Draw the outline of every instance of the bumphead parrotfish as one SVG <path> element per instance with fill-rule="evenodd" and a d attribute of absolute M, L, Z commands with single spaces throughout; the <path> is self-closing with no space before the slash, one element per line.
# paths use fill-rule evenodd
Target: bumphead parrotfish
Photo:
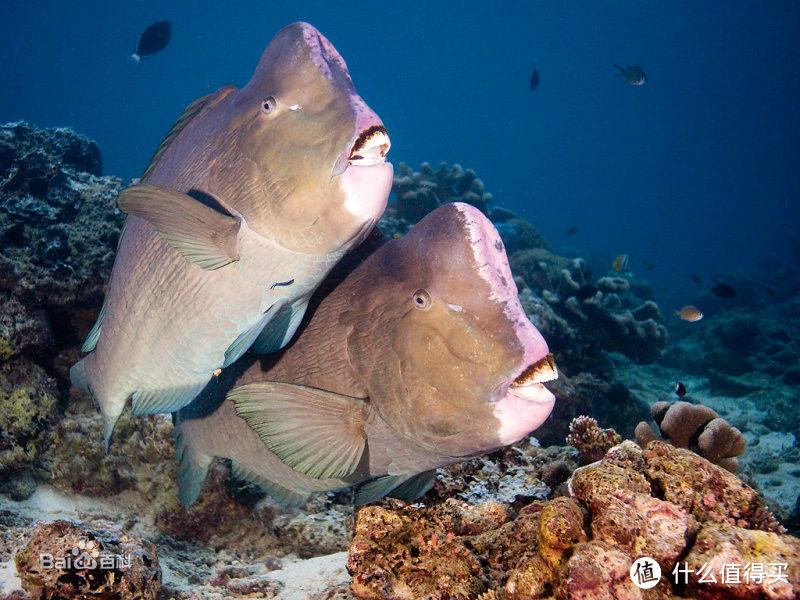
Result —
<path fill-rule="evenodd" d="M 325 37 L 307 23 L 293 23 L 279 32 L 266 49 L 250 81 L 242 90 L 230 85 L 192 103 L 159 146 L 140 183 L 121 192 L 118 205 L 128 214 L 103 308 L 82 349 L 92 352 L 71 369 L 72 383 L 89 389 L 98 400 L 104 417 L 106 445 L 129 396 L 135 414 L 172 412 L 189 403 L 218 369 L 232 363 L 253 344 L 264 354 L 284 346 L 293 335 L 315 288 L 346 251 L 360 242 L 383 213 L 392 182 L 392 166 L 384 160 L 390 142 L 381 121 L 357 94 L 343 59 Z"/>
<path fill-rule="evenodd" d="M 550 414 L 555 398 L 541 383 L 558 377 L 546 343 L 521 306 L 500 236 L 489 220 L 473 206 L 458 203 L 442 205 L 424 218 L 404 237 L 386 241 L 351 271 L 330 291 L 321 289 L 299 335 L 280 353 L 257 358 L 250 354 L 225 371 L 195 401 L 175 416 L 176 453 L 180 459 L 179 484 L 181 501 L 188 506 L 197 498 L 213 457 L 230 458 L 236 473 L 261 485 L 278 500 L 288 504 L 301 502 L 308 493 L 360 485 L 355 500 L 368 501 L 390 492 L 397 497 L 413 497 L 425 491 L 436 468 L 513 443 L 540 425 Z"/>

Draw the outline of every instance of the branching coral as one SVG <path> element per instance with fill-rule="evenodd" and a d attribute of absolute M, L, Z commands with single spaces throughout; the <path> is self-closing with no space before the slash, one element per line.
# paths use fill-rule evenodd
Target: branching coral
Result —
<path fill-rule="evenodd" d="M 451 168 L 443 161 L 436 171 L 426 162 L 421 164 L 419 172 L 415 172 L 402 161 L 398 167 L 398 172 L 394 179 L 393 188 L 396 198 L 394 205 L 395 216 L 411 223 L 415 223 L 438 206 L 450 202 L 464 202 L 474 206 L 486 214 L 492 194 L 485 192 L 483 183 L 471 169 L 463 169 L 458 163 Z"/>
<path fill-rule="evenodd" d="M 594 462 L 603 458 L 608 450 L 620 442 L 622 438 L 612 429 L 602 429 L 594 418 L 586 416 L 578 416 L 570 424 L 570 433 L 566 439 L 567 443 L 578 450 L 583 464 Z"/>
<path fill-rule="evenodd" d="M 702 405 L 696 405 L 686 402 L 677 402 L 670 406 L 668 402 L 659 402 L 652 407 L 651 412 L 660 429 L 661 435 L 677 447 L 690 449 L 734 473 L 738 467 L 738 461 L 735 457 L 740 455 L 746 450 L 746 442 L 741 432 L 719 416 L 715 411 Z M 637 443 L 643 447 L 659 437 L 646 422 L 640 422 L 636 428 Z"/>
<path fill-rule="evenodd" d="M 588 369 L 593 360 L 593 348 L 622 353 L 639 363 L 652 362 L 660 357 L 669 340 L 657 304 L 634 295 L 638 288 L 633 288 L 627 279 L 619 277 L 603 277 L 591 284 L 591 271 L 583 259 L 561 257 L 541 247 L 514 252 L 509 259 L 512 269 L 535 294 L 541 297 L 556 315 L 566 320 L 579 339 L 569 344 L 572 352 L 586 359 Z M 559 332 L 545 330 L 541 332 L 554 346 L 559 347 Z"/>

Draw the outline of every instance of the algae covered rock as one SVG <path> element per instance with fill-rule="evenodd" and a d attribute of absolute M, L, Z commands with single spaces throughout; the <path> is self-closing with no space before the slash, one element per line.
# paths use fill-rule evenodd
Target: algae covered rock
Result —
<path fill-rule="evenodd" d="M 800 539 L 769 532 L 744 529 L 724 522 L 703 527 L 686 559 L 690 584 L 700 598 L 755 598 L 786 599 L 797 598 L 800 591 Z"/>
<path fill-rule="evenodd" d="M 472 505 L 451 500 L 437 506 L 408 505 L 386 501 L 381 505 L 362 508 L 356 515 L 356 535 L 351 546 L 348 569 L 352 576 L 351 591 L 358 599 L 433 598 L 512 600 L 661 599 L 694 598 L 794 598 L 799 591 L 800 542 L 782 531 L 754 493 L 729 472 L 694 454 L 699 463 L 692 462 L 690 451 L 654 441 L 644 451 L 630 440 L 609 449 L 603 459 L 574 471 L 568 485 L 571 496 L 529 503 L 518 511 L 497 502 Z M 783 565 L 780 578 L 734 589 L 703 584 L 698 577 L 687 576 L 684 583 L 674 573 L 700 572 L 706 563 L 718 570 L 731 560 L 740 564 Z M 638 557 L 647 557 L 661 566 L 661 578 L 651 590 L 637 587 L 630 570 Z M 475 514 L 492 514 L 494 518 L 475 519 Z M 713 506 L 708 492 L 722 500 Z M 466 522 L 481 523 L 476 527 L 463 527 Z M 437 557 L 429 554 L 435 549 L 442 551 Z"/>
<path fill-rule="evenodd" d="M 47 430 L 54 420 L 57 404 L 57 391 L 55 381 L 45 373 L 43 369 L 19 356 L 0 364 L 0 483 L 0 491 L 9 492 L 14 479 L 35 468 L 37 457 L 46 449 L 48 439 Z M 14 497 L 26 496 L 27 493 L 12 493 Z"/>
<path fill-rule="evenodd" d="M 759 494 L 726 469 L 716 465 L 688 450 L 677 448 L 663 442 L 653 441 L 642 452 L 647 465 L 645 474 L 661 492 L 665 500 L 672 502 L 703 521 L 728 522 L 742 527 L 780 533 L 786 533 L 784 529 L 762 502 Z"/>
<path fill-rule="evenodd" d="M 34 531 L 30 542 L 15 556 L 16 567 L 24 589 L 33 597 L 53 600 L 81 598 L 88 600 L 154 600 L 161 586 L 161 574 L 156 548 L 152 543 L 113 527 L 96 526 L 89 530 L 68 521 L 59 520 L 52 523 L 39 524 Z"/>
<path fill-rule="evenodd" d="M 116 205 L 116 197 L 123 184 L 118 178 L 100 176 L 99 150 L 94 142 L 68 129 L 37 129 L 25 123 L 14 123 L 0 126 L 0 139 L 5 150 L 5 158 L 0 165 L 0 257 L 5 275 L 0 278 L 0 315 L 0 343 L 5 349 L 0 355 L 49 347 L 72 335 L 75 318 L 70 311 L 100 303 L 113 263 L 114 252 L 124 218 Z"/>
<path fill-rule="evenodd" d="M 455 533 L 446 512 L 442 520 L 434 513 L 398 504 L 394 506 L 369 506 L 360 510 L 356 519 L 355 534 L 350 550 L 347 567 L 352 576 L 351 592 L 360 600 L 384 598 L 419 600 L 427 598 L 465 598 L 474 597 L 486 591 L 486 584 L 483 580 L 481 564 Z M 497 522 L 494 518 L 478 519 L 473 515 L 466 522 L 483 521 L 488 524 Z M 497 508 L 491 504 L 484 509 L 491 515 L 497 513 Z M 454 502 L 454 510 L 466 504 Z"/>

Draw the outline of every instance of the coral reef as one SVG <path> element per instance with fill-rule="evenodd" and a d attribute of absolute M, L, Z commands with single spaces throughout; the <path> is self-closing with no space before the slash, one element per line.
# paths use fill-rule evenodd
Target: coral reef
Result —
<path fill-rule="evenodd" d="M 113 263 L 114 252 L 124 216 L 116 207 L 116 197 L 123 184 L 118 178 L 100 176 L 99 151 L 95 143 L 68 129 L 38 130 L 24 123 L 0 126 L 3 159 L 0 163 L 0 259 L 4 266 L 0 286 L 9 296 L 2 301 L 3 316 L 0 331 L 4 356 L 28 350 L 39 351 L 54 344 L 58 346 L 72 332 L 63 332 L 78 320 L 90 320 L 91 316 L 71 314 L 99 304 Z"/>
<path fill-rule="evenodd" d="M 124 413 L 117 426 L 117 441 L 106 455 L 101 442 L 103 429 L 101 416 L 94 409 L 86 413 L 68 411 L 54 429 L 51 438 L 52 451 L 48 453 L 49 481 L 54 485 L 67 491 L 96 496 L 111 496 L 134 487 L 149 498 L 162 500 L 175 494 L 173 452 L 171 437 L 172 426 L 169 418 L 163 415 L 152 415 L 137 417 L 128 412 Z"/>
<path fill-rule="evenodd" d="M 516 512 L 505 504 L 489 501 L 476 505 L 453 499 L 432 506 L 410 505 L 391 500 L 359 510 L 348 562 L 352 592 L 359 600 L 450 598 L 538 599 L 619 598 L 719 598 L 793 597 L 784 593 L 800 590 L 800 541 L 788 535 L 763 506 L 756 494 L 729 472 L 684 449 L 654 440 L 645 451 L 628 441 L 611 448 L 602 460 L 576 470 L 569 481 L 571 496 L 531 502 Z M 720 570 L 723 556 L 740 563 L 786 564 L 785 572 L 777 583 L 730 588 L 708 584 L 697 576 L 704 560 Z M 633 560 L 646 555 L 661 565 L 662 580 L 649 592 L 638 589 L 629 574 Z M 677 566 L 695 569 L 686 583 L 674 581 L 670 572 Z"/>
<path fill-rule="evenodd" d="M 529 222 L 521 218 L 511 217 L 500 223 L 495 223 L 496 228 L 501 237 L 507 253 L 510 255 L 519 250 L 534 249 L 549 249 L 548 245 L 541 233 Z"/>
<path fill-rule="evenodd" d="M 458 163 L 451 168 L 443 161 L 436 171 L 426 162 L 421 164 L 419 172 L 415 172 L 402 161 L 398 166 L 392 188 L 397 200 L 391 204 L 387 215 L 403 220 L 409 224 L 414 224 L 439 205 L 450 202 L 463 202 L 473 205 L 484 213 L 488 213 L 488 205 L 493 195 L 484 191 L 484 185 L 471 169 L 463 169 Z"/>
<path fill-rule="evenodd" d="M 587 372 L 582 372 L 570 377 L 560 370 L 559 379 L 547 384 L 558 400 L 553 411 L 545 426 L 536 431 L 536 436 L 543 446 L 550 445 L 563 444 L 572 420 L 586 414 L 602 416 L 604 422 L 610 425 L 625 438 L 632 436 L 637 423 L 649 416 L 648 406 L 638 394 L 632 394 L 627 386 L 617 381 L 610 383 L 614 375 L 602 373 L 598 375 Z"/>
<path fill-rule="evenodd" d="M 89 530 L 67 521 L 59 520 L 52 523 L 39 524 L 34 531 L 31 541 L 16 555 L 15 561 L 24 589 L 35 598 L 61 599 L 76 598 L 107 600 L 154 600 L 161 586 L 161 573 L 156 548 L 152 543 L 112 527 L 95 527 Z"/>
<path fill-rule="evenodd" d="M 428 502 L 444 501 L 449 498 L 463 500 L 472 504 L 479 504 L 489 500 L 503 502 L 517 509 L 535 499 L 545 500 L 565 482 L 571 473 L 578 465 L 575 451 L 570 448 L 555 446 L 544 448 L 538 446 L 533 438 L 528 439 L 485 456 L 460 464 L 438 469 L 432 489 L 422 499 Z"/>
<path fill-rule="evenodd" d="M 0 370 L 0 414 L 6 418 L 23 412 L 29 415 L 12 424 L 0 423 L 0 468 L 11 481 L 26 479 L 37 469 L 46 427 L 50 424 L 68 390 L 67 369 L 69 361 L 64 355 L 91 326 L 102 300 L 103 288 L 110 274 L 114 252 L 124 216 L 116 209 L 116 196 L 123 183 L 117 178 L 100 176 L 101 164 L 99 149 L 95 143 L 67 129 L 39 130 L 24 123 L 0 125 Z"/>
<path fill-rule="evenodd" d="M 736 458 L 746 450 L 746 440 L 740 431 L 731 425 L 710 408 L 681 401 L 671 405 L 667 402 L 658 402 L 652 406 L 651 413 L 659 428 L 662 436 L 675 446 L 682 448 L 689 448 L 711 461 L 735 473 L 739 465 Z M 643 447 L 659 437 L 647 422 L 640 422 L 636 428 L 636 442 Z"/>
<path fill-rule="evenodd" d="M 620 277 L 603 277 L 593 282 L 591 270 L 584 259 L 559 256 L 543 248 L 520 250 L 510 255 L 510 264 L 513 272 L 520 278 L 517 282 L 523 304 L 531 319 L 548 341 L 557 361 L 569 351 L 571 367 L 577 370 L 596 369 L 605 363 L 600 351 L 619 352 L 640 363 L 648 363 L 659 359 L 669 339 L 656 303 L 635 294 L 647 295 L 645 291 L 631 285 L 628 279 Z"/>
<path fill-rule="evenodd" d="M 711 393 L 739 398 L 758 397 L 771 427 L 778 431 L 793 432 L 800 430 L 800 406 L 792 389 L 798 376 L 797 367 L 800 354 L 800 322 L 796 317 L 798 309 L 797 297 L 800 291 L 789 289 L 778 290 L 775 297 L 765 296 L 761 285 L 753 293 L 761 294 L 751 305 L 734 309 L 722 307 L 704 328 L 692 328 L 689 332 L 676 332 L 676 339 L 664 356 L 664 364 L 690 374 L 708 378 Z M 797 287 L 797 276 L 790 276 L 782 285 Z M 780 381 L 788 388 L 784 391 L 774 385 Z M 736 286 L 742 296 L 747 288 Z M 768 400 L 763 397 L 767 389 L 771 390 Z"/>
<path fill-rule="evenodd" d="M 572 420 L 569 427 L 570 433 L 566 439 L 567 443 L 577 449 L 580 455 L 582 464 L 587 464 L 602 459 L 610 448 L 620 443 L 621 437 L 612 429 L 604 429 L 599 426 L 597 420 L 588 416 L 579 416 Z"/>
<path fill-rule="evenodd" d="M 57 391 L 54 381 L 40 367 L 20 357 L 15 357 L 0 364 L 0 492 L 10 493 L 12 497 L 21 498 L 30 494 L 33 490 L 30 484 L 20 488 L 20 483 L 25 480 L 24 474 L 35 465 L 37 456 L 47 448 L 48 428 L 52 423 L 57 403 Z"/>

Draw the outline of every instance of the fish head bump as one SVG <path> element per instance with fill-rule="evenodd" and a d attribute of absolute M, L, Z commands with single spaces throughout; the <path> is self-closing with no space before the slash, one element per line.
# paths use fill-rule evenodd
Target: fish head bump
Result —
<path fill-rule="evenodd" d="M 477 208 L 461 203 L 442 205 L 417 224 L 405 237 L 389 241 L 361 267 L 365 293 L 352 298 L 351 332 L 347 343 L 350 362 L 364 380 L 377 414 L 398 433 L 430 451 L 449 457 L 469 456 L 516 442 L 541 424 L 551 413 L 555 398 L 541 383 L 558 377 L 547 344 L 523 311 L 500 236 L 489 220 Z"/>
<path fill-rule="evenodd" d="M 356 92 L 345 62 L 330 42 L 310 24 L 294 22 L 277 33 L 263 54 L 250 82 L 233 96 L 228 109 L 230 140 L 238 152 L 239 168 L 230 170 L 230 176 L 247 180 L 247 185 L 258 190 L 264 202 L 250 203 L 241 212 L 251 228 L 274 239 L 284 247 L 309 254 L 323 254 L 356 243 L 383 213 L 392 183 L 392 166 L 384 159 L 391 143 L 381 120 Z"/>

